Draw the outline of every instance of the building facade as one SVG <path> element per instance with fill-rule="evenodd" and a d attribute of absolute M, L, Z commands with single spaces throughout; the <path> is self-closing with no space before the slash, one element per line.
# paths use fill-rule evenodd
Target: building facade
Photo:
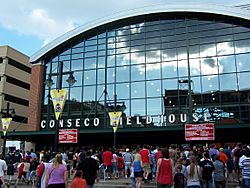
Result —
<path fill-rule="evenodd" d="M 79 132 L 79 138 L 78 143 L 82 145 L 98 144 L 109 144 L 113 142 L 112 133 L 108 113 L 114 111 L 122 111 L 122 117 L 119 125 L 117 138 L 119 144 L 134 143 L 163 143 L 185 143 L 184 124 L 189 123 L 197 124 L 210 122 L 215 124 L 215 141 L 222 142 L 248 140 L 242 134 L 250 128 L 250 65 L 249 61 L 250 55 L 250 15 L 248 11 L 240 8 L 211 5 L 169 5 L 153 7 L 124 13 L 89 24 L 80 27 L 60 37 L 43 48 L 31 57 L 32 71 L 31 95 L 29 110 L 32 115 L 29 119 L 29 126 L 34 128 L 34 135 L 41 134 L 46 138 L 54 139 L 55 116 L 50 95 L 50 89 L 58 89 L 59 65 L 62 64 L 62 88 L 69 90 L 67 100 L 60 121 L 60 129 L 69 128 L 77 128 Z M 73 86 L 69 87 L 66 81 L 68 72 L 73 72 L 74 76 L 77 81 Z M 55 84 L 51 88 L 45 87 L 44 81 L 51 78 Z M 36 106 L 38 110 L 33 110 Z"/>
<path fill-rule="evenodd" d="M 0 46 L 0 111 L 3 112 L 2 117 L 6 113 L 7 107 L 7 103 L 9 103 L 9 109 L 12 109 L 8 112 L 11 113 L 14 108 L 15 114 L 8 130 L 11 132 L 16 131 L 26 131 L 30 129 L 27 125 L 28 119 L 29 93 L 30 87 L 31 67 L 29 61 L 29 57 L 14 49 L 8 46 Z M 2 131 L 2 125 L 1 128 Z"/>

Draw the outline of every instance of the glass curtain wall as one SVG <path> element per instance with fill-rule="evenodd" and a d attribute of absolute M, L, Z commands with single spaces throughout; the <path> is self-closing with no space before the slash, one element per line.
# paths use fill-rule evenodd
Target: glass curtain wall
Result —
<path fill-rule="evenodd" d="M 197 114 L 198 122 L 203 122 L 207 120 L 218 123 L 250 123 L 250 86 L 249 82 L 250 74 L 250 29 L 233 23 L 228 23 L 218 20 L 208 21 L 185 17 L 166 20 L 160 17 L 152 21 L 145 21 L 127 25 L 122 27 L 98 31 L 92 38 L 82 38 L 78 44 L 70 46 L 65 50 L 51 57 L 46 66 L 46 79 L 49 74 L 58 72 L 58 62 L 63 61 L 64 66 L 63 71 L 73 71 L 77 82 L 72 88 L 66 83 L 67 75 L 63 76 L 63 87 L 69 90 L 68 98 L 61 118 L 69 119 L 100 118 L 100 127 L 109 127 L 108 112 L 116 110 L 123 112 L 123 117 L 130 116 L 134 127 L 139 126 L 146 127 L 176 125 L 184 125 L 180 121 L 180 114 L 187 114 L 189 107 L 193 108 L 192 112 Z M 54 118 L 52 103 L 47 99 L 49 90 L 45 88 L 43 112 L 43 119 Z M 145 123 L 145 116 L 151 116 L 153 122 L 149 124 Z M 169 114 L 174 114 L 177 119 L 173 122 L 169 122 Z M 188 89 L 191 89 L 192 105 L 189 101 Z M 135 124 L 137 116 L 140 120 L 141 124 Z M 54 84 L 57 80 L 56 76 L 52 76 Z M 188 87 L 189 81 L 192 88 Z M 52 88 L 56 89 L 56 83 Z"/>

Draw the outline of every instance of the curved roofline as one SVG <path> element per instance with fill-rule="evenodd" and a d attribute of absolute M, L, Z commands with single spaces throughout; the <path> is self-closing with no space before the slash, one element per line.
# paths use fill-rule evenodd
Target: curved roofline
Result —
<path fill-rule="evenodd" d="M 184 12 L 209 13 L 234 17 L 243 19 L 250 20 L 250 12 L 239 8 L 219 5 L 209 4 L 192 4 L 190 3 L 186 4 L 184 3 L 180 5 L 172 4 L 164 5 L 160 5 L 135 9 L 127 11 L 123 11 L 97 20 L 92 21 L 86 24 L 80 26 L 60 36 L 51 42 L 46 45 L 38 51 L 31 56 L 30 61 L 31 63 L 35 63 L 41 58 L 53 49 L 74 37 L 89 30 L 93 28 L 120 20 L 141 15 L 145 15 L 155 13 L 159 13 Z"/>

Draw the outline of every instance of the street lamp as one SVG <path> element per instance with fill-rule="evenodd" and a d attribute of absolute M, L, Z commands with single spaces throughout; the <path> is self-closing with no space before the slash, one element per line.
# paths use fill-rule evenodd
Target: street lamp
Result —
<path fill-rule="evenodd" d="M 13 118 L 16 114 L 15 115 L 15 110 L 14 108 L 10 108 L 10 104 L 11 103 L 7 102 L 7 108 L 5 109 L 1 109 L 0 115 L 2 120 L 2 129 L 4 137 L 4 140 L 2 153 L 5 158 L 5 151 L 7 138 L 7 134 L 8 128 L 12 120 L 12 116 Z"/>
<path fill-rule="evenodd" d="M 52 79 L 50 78 L 53 76 L 57 76 L 57 89 L 55 90 L 59 91 L 62 90 L 62 76 L 70 74 L 69 75 L 68 79 L 65 81 L 70 85 L 68 86 L 73 86 L 75 84 L 76 80 L 74 76 L 72 71 L 64 72 L 63 71 L 63 61 L 60 61 L 59 64 L 58 68 L 58 72 L 57 73 L 53 73 L 49 74 L 49 75 L 48 79 L 45 80 L 45 84 L 49 89 L 54 84 Z M 59 116 L 58 116 L 55 127 L 55 142 L 54 140 L 55 151 L 58 151 L 58 145 L 59 127 Z M 62 108 L 60 112 L 64 111 L 63 110 Z"/>

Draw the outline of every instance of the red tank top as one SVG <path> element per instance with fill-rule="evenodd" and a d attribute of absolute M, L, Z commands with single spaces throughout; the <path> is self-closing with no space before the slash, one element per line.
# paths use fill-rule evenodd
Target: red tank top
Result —
<path fill-rule="evenodd" d="M 158 183 L 163 184 L 173 184 L 173 174 L 172 170 L 171 163 L 170 159 L 164 159 L 162 158 L 159 169 L 157 180 Z"/>

